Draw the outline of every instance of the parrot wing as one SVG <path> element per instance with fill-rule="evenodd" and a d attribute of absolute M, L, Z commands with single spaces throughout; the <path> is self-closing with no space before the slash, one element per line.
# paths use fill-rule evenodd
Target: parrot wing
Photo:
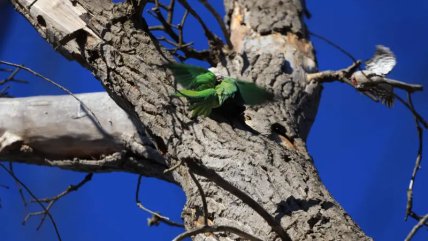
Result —
<path fill-rule="evenodd" d="M 224 78 L 222 82 L 221 83 L 217 85 L 215 89 L 219 100 L 219 104 L 222 105 L 228 98 L 233 97 L 236 92 L 238 91 L 237 87 L 236 82 L 234 79 L 230 78 Z"/>
<path fill-rule="evenodd" d="M 366 69 L 378 75 L 382 75 L 383 76 L 387 74 L 393 69 L 396 64 L 396 59 L 392 51 L 387 47 L 381 45 L 377 45 L 376 47 L 376 51 L 374 55 L 371 59 L 366 62 Z"/>
<path fill-rule="evenodd" d="M 197 89 L 204 89 L 214 87 L 216 83 L 216 78 L 215 74 L 208 70 L 201 67 L 186 64 L 178 63 L 171 63 L 166 65 L 172 72 L 174 76 L 176 81 L 186 88 Z"/>
<path fill-rule="evenodd" d="M 215 89 L 213 88 L 203 90 L 199 91 L 185 89 L 179 90 L 177 94 L 176 95 L 180 97 L 186 97 L 191 103 L 190 109 L 192 110 L 192 117 L 201 116 L 207 116 L 211 113 L 212 109 L 217 107 L 219 106 L 217 94 Z"/>
<path fill-rule="evenodd" d="M 252 105 L 262 104 L 262 103 L 267 101 L 269 98 L 271 94 L 269 92 L 253 83 L 236 80 L 236 84 L 239 90 L 239 92 L 245 104 Z"/>
<path fill-rule="evenodd" d="M 209 116 L 213 108 L 215 108 L 219 106 L 218 101 L 218 99 L 216 95 L 212 95 L 203 100 L 204 101 L 195 102 L 191 105 L 192 115 L 192 117 L 200 116 L 204 116 L 205 117 Z"/>
<path fill-rule="evenodd" d="M 211 88 L 209 89 L 202 90 L 198 91 L 196 90 L 192 90 L 184 89 L 178 90 L 178 93 L 176 93 L 176 96 L 181 97 L 185 97 L 191 101 L 198 101 L 203 100 L 211 96 L 216 94 L 216 93 L 215 89 Z"/>

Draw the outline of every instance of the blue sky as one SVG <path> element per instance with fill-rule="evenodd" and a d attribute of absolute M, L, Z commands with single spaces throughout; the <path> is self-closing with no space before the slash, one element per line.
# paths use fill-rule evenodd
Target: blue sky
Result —
<path fill-rule="evenodd" d="M 378 240 L 403 240 L 414 224 L 414 220 L 404 221 L 406 191 L 416 155 L 416 133 L 412 116 L 398 103 L 391 109 L 375 103 L 348 86 L 338 83 L 325 84 L 318 115 L 308 139 L 308 147 L 324 183 L 336 199 L 368 235 Z M 344 47 L 357 58 L 365 60 L 371 57 L 377 44 L 389 46 L 397 56 L 398 64 L 391 74 L 391 78 L 428 85 L 425 73 L 428 66 L 428 0 L 414 0 L 411 4 L 396 0 L 326 0 L 322 1 L 308 1 L 307 5 L 313 16 L 307 22 L 310 30 L 323 35 Z M 147 214 L 136 208 L 134 197 L 137 176 L 124 173 L 96 174 L 92 181 L 80 190 L 57 203 L 53 210 L 64 240 L 170 240 L 182 230 L 171 228 L 163 225 L 149 228 L 146 224 Z M 19 14 L 1 0 L 0 5 L 0 19 L 3 23 L 0 29 L 0 59 L 27 65 L 60 83 L 75 93 L 101 91 L 102 87 L 92 74 L 74 62 L 70 62 L 54 51 Z M 0 238 L 5 241 L 36 240 L 55 240 L 51 225 L 47 222 L 39 232 L 35 230 L 39 219 L 33 219 L 24 227 L 21 222 L 26 213 L 12 180 L 0 171 L 0 184 L 9 185 L 11 190 L 0 189 L 1 206 L 0 215 Z M 56 169 L 24 165 L 15 165 L 16 173 L 41 197 L 57 194 L 70 184 L 78 182 L 85 174 Z M 141 199 L 146 206 L 176 220 L 180 220 L 180 212 L 186 198 L 178 187 L 150 178 L 143 178 L 141 193 Z M 314 38 L 320 70 L 348 67 L 351 62 L 348 58 L 330 46 Z M 31 80 L 29 85 L 12 85 L 12 94 L 19 96 L 62 94 L 58 89 L 43 81 L 24 74 L 20 77 Z M 428 171 L 425 159 L 415 187 L 415 210 L 421 214 L 428 213 Z M 414 94 L 414 101 L 422 115 L 428 118 L 428 92 Z M 426 227 L 418 233 L 414 240 L 428 240 Z M 196 36 L 191 36 L 196 42 L 196 46 L 203 47 L 205 43 Z M 209 25 L 214 25 L 213 19 L 207 19 Z M 216 7 L 221 8 L 221 2 L 216 0 Z"/>

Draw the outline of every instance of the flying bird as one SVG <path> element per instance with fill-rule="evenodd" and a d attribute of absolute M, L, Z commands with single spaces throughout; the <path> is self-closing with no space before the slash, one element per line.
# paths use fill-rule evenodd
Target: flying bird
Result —
<path fill-rule="evenodd" d="M 261 104 L 268 100 L 270 95 L 269 92 L 253 83 L 247 82 L 230 77 L 217 76 L 212 72 L 204 68 L 187 64 L 174 63 L 166 65 L 172 72 L 177 82 L 181 84 L 184 88 L 177 91 L 176 96 L 180 97 L 184 97 L 188 99 L 190 103 L 190 108 L 192 111 L 192 117 L 201 116 L 209 116 L 213 109 L 222 106 L 228 99 L 232 99 L 238 103 L 243 102 L 243 104 L 252 105 Z"/>
<path fill-rule="evenodd" d="M 386 75 L 393 69 L 397 62 L 395 57 L 392 51 L 387 47 L 381 45 L 377 45 L 375 55 L 365 63 L 367 69 L 360 71 L 356 71 L 351 77 L 352 84 L 359 90 L 363 92 L 368 96 L 374 100 L 379 101 L 389 107 L 391 107 L 394 101 L 394 93 L 393 91 L 394 87 L 391 83 L 397 82 L 401 84 L 401 82 L 386 78 Z"/>

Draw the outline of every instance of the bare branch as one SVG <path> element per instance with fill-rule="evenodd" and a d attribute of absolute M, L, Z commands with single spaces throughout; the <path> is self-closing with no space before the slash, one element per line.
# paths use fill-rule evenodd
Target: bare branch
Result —
<path fill-rule="evenodd" d="M 164 171 L 164 173 L 168 173 L 173 171 L 179 167 L 183 164 L 183 161 L 181 160 L 179 160 L 176 164 L 169 168 Z"/>
<path fill-rule="evenodd" d="M 7 168 L 0 162 L 0 167 L 6 171 L 11 177 L 23 187 L 34 200 L 37 200 L 37 198 L 29 188 L 10 170 Z M 45 211 L 47 216 L 51 222 L 53 226 L 58 240 L 61 241 L 61 236 L 59 232 L 59 230 L 55 221 L 53 217 L 46 208 L 43 204 L 42 202 L 37 202 L 41 208 Z"/>
<path fill-rule="evenodd" d="M 215 34 L 210 31 L 210 30 L 202 19 L 196 11 L 188 4 L 187 0 L 178 0 L 183 7 L 197 20 L 202 27 L 208 40 L 209 40 L 210 44 L 221 42 Z"/>
<path fill-rule="evenodd" d="M 174 11 L 175 4 L 175 0 L 170 0 L 170 3 L 168 7 L 168 11 L 167 22 L 171 24 L 173 19 Z"/>
<path fill-rule="evenodd" d="M 424 225 L 426 225 L 426 223 L 428 220 L 428 214 L 426 214 L 426 215 L 419 220 L 419 221 L 412 229 L 405 239 L 405 241 L 410 241 L 419 229 L 420 228 Z"/>
<path fill-rule="evenodd" d="M 328 44 L 332 46 L 337 49 L 348 57 L 352 60 L 354 64 L 358 62 L 359 62 L 352 54 L 337 44 L 325 37 L 316 33 L 309 31 L 308 31 L 310 35 L 311 35 L 322 40 Z"/>
<path fill-rule="evenodd" d="M 307 76 L 307 81 L 310 82 L 314 81 L 317 82 L 322 83 L 327 82 L 340 81 L 348 84 L 352 86 L 353 86 L 352 82 L 349 79 L 356 70 L 360 67 L 361 63 L 361 61 L 355 61 L 353 64 L 346 68 L 340 70 L 334 71 L 323 71 L 315 73 L 308 73 Z"/>
<path fill-rule="evenodd" d="M 78 190 L 84 185 L 92 179 L 93 173 L 89 173 L 77 184 L 68 186 L 67 189 L 57 195 L 53 197 L 40 199 L 33 199 L 32 202 L 43 203 L 48 203 L 47 207 L 43 210 L 38 212 L 32 212 L 28 214 L 24 220 L 24 223 L 26 223 L 30 217 L 42 215 L 41 221 L 40 222 L 37 228 L 37 230 L 39 230 L 43 224 L 50 210 L 55 203 L 62 198 L 70 193 Z"/>
<path fill-rule="evenodd" d="M 3 85 L 9 82 L 26 83 L 28 83 L 28 81 L 16 79 L 15 77 L 17 74 L 21 69 L 17 67 L 14 70 L 1 68 L 0 69 L 1 72 L 9 72 L 10 74 L 5 78 L 1 80 L 0 81 L 0 85 Z M 12 97 L 8 94 L 8 90 L 10 89 L 10 86 L 7 86 L 0 90 L 0 97 Z"/>
<path fill-rule="evenodd" d="M 394 97 L 398 99 L 408 110 L 410 110 L 414 117 L 415 117 L 416 121 L 423 125 L 425 129 L 428 129 L 428 123 L 416 110 L 413 105 L 413 104 L 408 103 L 399 96 L 395 94 L 394 93 Z M 412 94 L 409 91 L 408 95 Z"/>
<path fill-rule="evenodd" d="M 204 0 L 199 0 L 208 10 L 214 17 L 219 25 L 222 31 L 227 44 L 230 49 L 233 49 L 233 46 L 230 39 L 230 34 L 225 25 L 220 15 L 208 1 Z"/>
<path fill-rule="evenodd" d="M 0 64 L 3 64 L 15 67 L 26 71 L 52 84 L 58 88 L 62 90 L 71 96 L 75 99 L 81 104 L 84 109 L 84 111 L 89 113 L 91 118 L 92 118 L 99 127 L 102 128 L 100 122 L 90 108 L 75 95 L 69 90 L 63 86 L 52 80 L 33 70 L 25 66 L 0 60 Z"/>
<path fill-rule="evenodd" d="M 183 30 L 189 11 L 185 10 L 180 22 L 177 26 L 172 23 L 172 18 L 174 10 L 175 4 L 175 0 L 171 0 L 169 6 L 166 6 L 159 3 L 159 1 L 152 1 L 155 5 L 149 12 L 154 18 L 158 19 L 161 25 L 149 26 L 149 30 L 154 31 L 162 31 L 166 33 L 172 40 L 165 37 L 161 37 L 157 40 L 166 42 L 174 47 L 173 49 L 169 50 L 171 53 L 182 61 L 183 61 L 189 58 L 193 58 L 201 60 L 209 60 L 209 51 L 198 51 L 192 47 L 192 42 L 187 43 L 184 41 Z M 165 18 L 160 10 L 161 7 L 167 11 L 167 18 Z M 178 55 L 176 51 L 182 51 L 185 56 Z M 175 32 L 178 31 L 178 33 Z"/>
<path fill-rule="evenodd" d="M 20 185 L 20 183 L 16 181 L 15 182 L 18 189 L 18 192 L 25 208 L 27 208 L 28 204 L 27 199 L 25 197 L 22 185 Z M 13 167 L 13 162 L 9 162 L 9 169 L 15 176 L 15 173 Z"/>
<path fill-rule="evenodd" d="M 170 220 L 170 218 L 163 216 L 157 212 L 155 212 L 145 207 L 139 199 L 139 195 L 141 182 L 142 177 L 143 176 L 139 175 L 137 183 L 135 198 L 136 203 L 138 207 L 146 212 L 150 213 L 152 216 L 148 221 L 148 225 L 150 226 L 159 224 L 159 222 L 162 222 L 168 225 L 175 227 L 180 227 L 184 228 L 184 225 Z"/>
<path fill-rule="evenodd" d="M 382 81 L 372 82 L 368 82 L 364 84 L 367 86 L 374 85 L 378 85 L 382 83 L 385 83 L 397 88 L 402 89 L 406 91 L 411 93 L 417 91 L 421 91 L 423 90 L 423 86 L 418 84 L 411 84 L 396 80 L 384 78 Z"/>
<path fill-rule="evenodd" d="M 200 194 L 202 203 L 203 209 L 204 226 L 208 226 L 208 207 L 205 194 L 203 189 L 201 185 L 193 173 L 191 169 L 189 169 L 189 174 L 192 179 L 195 183 Z"/>

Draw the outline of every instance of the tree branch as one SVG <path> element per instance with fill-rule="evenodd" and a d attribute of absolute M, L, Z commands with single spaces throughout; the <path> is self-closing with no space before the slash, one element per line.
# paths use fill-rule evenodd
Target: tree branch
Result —
<path fill-rule="evenodd" d="M 14 172 L 5 167 L 3 163 L 0 162 L 0 167 L 6 171 L 15 181 L 15 182 L 19 183 L 20 186 L 24 188 L 31 197 L 35 200 L 37 200 L 37 199 L 36 195 L 34 195 L 30 188 L 29 188 L 16 176 Z M 44 203 L 38 202 L 37 201 L 38 204 L 43 210 L 44 211 L 51 222 L 53 226 L 54 230 L 58 240 L 61 241 L 62 239 L 58 228 L 53 216 L 50 213 L 43 204 Z"/>
<path fill-rule="evenodd" d="M 428 220 L 428 214 L 424 216 L 419 220 L 419 221 L 412 229 L 405 239 L 405 241 L 410 241 L 419 229 L 424 225 L 426 225 L 426 223 Z"/>
<path fill-rule="evenodd" d="M 140 200 L 139 197 L 140 188 L 142 176 L 140 175 L 138 178 L 136 190 L 135 199 L 137 206 L 144 211 L 149 213 L 153 216 L 148 220 L 148 225 L 150 226 L 159 224 L 159 222 L 162 222 L 168 225 L 175 227 L 180 227 L 184 228 L 184 225 L 170 220 L 170 218 L 163 216 L 159 213 L 151 210 L 145 207 Z"/>

